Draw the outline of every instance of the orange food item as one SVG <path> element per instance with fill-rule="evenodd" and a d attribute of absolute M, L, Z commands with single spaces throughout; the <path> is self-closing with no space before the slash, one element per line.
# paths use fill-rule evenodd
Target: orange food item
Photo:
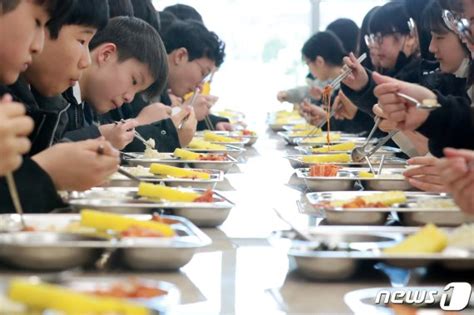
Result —
<path fill-rule="evenodd" d="M 323 90 L 322 97 L 322 103 L 327 109 L 327 145 L 329 146 L 331 143 L 330 134 L 331 128 L 330 124 L 331 114 L 331 98 L 333 90 L 331 86 L 327 85 Z"/>
<path fill-rule="evenodd" d="M 382 203 L 380 202 L 374 203 L 368 203 L 360 197 L 358 197 L 353 200 L 348 202 L 343 205 L 343 208 L 347 209 L 354 208 L 383 208 L 387 207 Z"/>
<path fill-rule="evenodd" d="M 114 284 L 110 289 L 99 289 L 93 292 L 93 295 L 104 297 L 127 298 L 153 298 L 165 295 L 169 292 L 163 290 L 142 284 L 134 280 L 129 281 L 131 282 Z"/>
<path fill-rule="evenodd" d="M 138 227 L 132 227 L 122 232 L 121 231 L 121 236 L 124 237 L 164 237 L 164 235 L 157 231 L 142 228 Z"/>
<path fill-rule="evenodd" d="M 253 135 L 252 131 L 248 130 L 243 130 L 242 133 L 242 135 L 247 136 L 251 136 Z"/>
<path fill-rule="evenodd" d="M 313 177 L 332 177 L 337 175 L 337 172 L 342 168 L 340 167 L 335 165 L 327 164 L 317 164 L 319 165 L 314 165 L 310 167 L 310 170 L 309 175 Z"/>
<path fill-rule="evenodd" d="M 24 227 L 23 227 L 21 231 L 24 232 L 35 232 L 36 230 L 37 229 L 31 226 L 26 226 Z"/>
<path fill-rule="evenodd" d="M 225 161 L 227 158 L 227 154 L 220 155 L 216 154 L 202 154 L 199 156 L 199 160 L 204 161 Z"/>
<path fill-rule="evenodd" d="M 196 202 L 207 202 L 209 203 L 214 201 L 213 195 L 213 191 L 210 189 L 208 189 L 205 193 L 193 201 Z"/>
<path fill-rule="evenodd" d="M 170 225 L 179 223 L 178 221 L 170 219 L 164 218 L 158 214 L 154 213 L 151 220 L 154 221 Z"/>

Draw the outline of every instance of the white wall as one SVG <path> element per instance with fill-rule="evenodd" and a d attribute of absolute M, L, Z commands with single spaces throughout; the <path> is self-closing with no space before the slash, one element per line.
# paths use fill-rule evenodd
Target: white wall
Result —
<path fill-rule="evenodd" d="M 212 91 L 222 99 L 217 105 L 221 108 L 240 108 L 248 114 L 250 122 L 255 113 L 255 121 L 259 121 L 263 113 L 274 110 L 277 103 L 275 96 L 278 90 L 304 84 L 307 70 L 301 59 L 301 47 L 311 34 L 311 20 L 312 5 L 310 0 L 159 0 L 154 3 L 158 11 L 171 4 L 181 3 L 193 6 L 201 13 L 208 28 L 218 34 L 227 43 L 227 55 L 225 63 L 215 77 Z M 323 30 L 332 20 L 342 17 L 351 18 L 360 25 L 365 13 L 374 6 L 386 2 L 386 0 L 322 0 L 320 6 L 320 25 Z"/>

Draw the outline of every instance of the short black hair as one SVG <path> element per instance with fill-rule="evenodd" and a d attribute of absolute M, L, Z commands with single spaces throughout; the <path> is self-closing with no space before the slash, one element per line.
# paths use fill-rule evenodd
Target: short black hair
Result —
<path fill-rule="evenodd" d="M 186 21 L 180 21 L 178 20 L 169 27 L 167 31 L 163 35 L 163 40 L 168 54 L 180 48 L 186 48 L 188 52 L 190 61 L 204 57 L 214 61 L 218 68 L 224 61 L 225 55 L 225 44 L 215 33 L 208 30 L 202 23 L 190 20 Z"/>
<path fill-rule="evenodd" d="M 160 11 L 162 12 L 159 12 L 160 22 L 160 34 L 161 34 L 165 33 L 168 29 L 170 25 L 171 25 L 179 19 L 173 14 L 169 12 L 164 11 Z"/>
<path fill-rule="evenodd" d="M 151 25 L 156 31 L 160 32 L 160 25 L 157 13 L 151 1 L 152 0 L 131 0 L 133 6 L 134 12 L 134 16 L 145 21 Z"/>
<path fill-rule="evenodd" d="M 63 19 L 48 23 L 47 27 L 51 38 L 55 39 L 57 38 L 62 27 L 68 25 L 78 25 L 91 27 L 95 29 L 100 30 L 106 26 L 109 19 L 109 8 L 107 0 L 76 0 L 68 15 Z"/>
<path fill-rule="evenodd" d="M 422 27 L 427 30 L 431 31 L 438 34 L 445 34 L 451 31 L 445 23 L 442 16 L 443 10 L 440 4 L 437 0 L 432 0 L 427 6 L 424 11 L 422 17 Z"/>
<path fill-rule="evenodd" d="M 91 41 L 89 47 L 91 51 L 97 47 L 105 43 L 114 43 L 117 47 L 118 57 L 119 63 L 132 58 L 136 59 L 147 66 L 155 82 L 145 91 L 147 96 L 152 97 L 161 94 L 167 83 L 168 71 L 168 67 L 166 50 L 162 41 L 157 31 L 144 21 L 134 17 L 117 17 L 111 19 L 106 27 L 95 35 Z"/>
<path fill-rule="evenodd" d="M 369 32 L 374 34 L 379 33 L 383 35 L 398 33 L 405 35 L 411 34 L 411 30 L 409 24 L 410 17 L 407 12 L 403 3 L 397 2 L 389 2 L 382 6 L 374 12 L 369 24 Z"/>
<path fill-rule="evenodd" d="M 49 16 L 49 21 L 48 19 L 47 26 L 51 23 L 57 23 L 65 18 L 70 12 L 74 6 L 77 0 L 34 0 L 39 5 L 44 6 Z M 0 0 L 0 15 L 5 14 L 9 12 L 14 10 L 19 4 L 22 0 Z"/>
<path fill-rule="evenodd" d="M 109 17 L 111 18 L 121 16 L 134 16 L 134 10 L 132 5 L 131 0 L 108 0 L 109 10 Z"/>
<path fill-rule="evenodd" d="M 343 59 L 347 54 L 340 39 L 336 35 L 330 31 L 326 31 L 322 32 L 319 32 L 309 38 L 305 43 L 302 49 L 302 53 L 305 58 L 311 61 L 315 61 L 318 56 L 322 57 L 328 65 L 337 66 L 342 66 L 343 62 Z"/>
<path fill-rule="evenodd" d="M 204 24 L 203 19 L 200 13 L 194 8 L 188 5 L 182 4 L 176 4 L 167 7 L 162 11 L 171 13 L 179 19 L 183 21 L 190 20 L 194 20 Z"/>
<path fill-rule="evenodd" d="M 326 30 L 331 31 L 336 34 L 343 44 L 344 47 L 347 52 L 352 52 L 357 55 L 359 50 L 359 46 L 360 30 L 356 23 L 353 20 L 345 18 L 341 18 L 334 21 L 327 26 Z"/>

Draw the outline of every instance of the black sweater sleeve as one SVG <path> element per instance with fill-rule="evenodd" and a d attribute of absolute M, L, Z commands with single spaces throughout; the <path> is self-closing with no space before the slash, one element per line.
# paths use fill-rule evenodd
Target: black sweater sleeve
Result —
<path fill-rule="evenodd" d="M 63 138 L 65 138 L 75 142 L 80 141 L 91 139 L 95 139 L 101 137 L 101 135 L 100 131 L 97 126 L 93 125 L 91 125 L 80 129 L 69 131 L 65 133 Z"/>
<path fill-rule="evenodd" d="M 156 143 L 156 147 L 159 152 L 173 152 L 176 148 L 180 148 L 179 138 L 174 124 L 171 119 L 167 119 L 148 125 L 140 126 L 135 129 L 146 139 L 153 138 Z M 134 139 L 123 151 L 130 152 L 142 152 L 146 149 L 143 143 Z"/>
<path fill-rule="evenodd" d="M 217 124 L 221 122 L 229 122 L 229 119 L 222 117 L 210 114 L 211 115 L 208 115 L 209 118 L 213 128 L 215 129 Z M 197 131 L 207 130 L 209 129 L 204 119 L 203 121 L 199 121 L 197 127 Z"/>
<path fill-rule="evenodd" d="M 48 174 L 42 169 L 30 158 L 25 158 L 20 168 L 14 172 L 14 177 L 23 209 L 26 213 L 44 213 L 59 208 L 66 207 L 58 194 L 52 181 Z M 8 188 L 5 178 L 0 178 L 0 213 L 11 213 L 15 212 Z"/>

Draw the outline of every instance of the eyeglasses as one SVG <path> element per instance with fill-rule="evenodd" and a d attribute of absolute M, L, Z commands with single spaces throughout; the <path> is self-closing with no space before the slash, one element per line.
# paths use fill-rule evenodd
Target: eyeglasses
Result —
<path fill-rule="evenodd" d="M 474 37 L 470 29 L 470 24 L 468 20 L 460 17 L 452 12 L 448 10 L 443 10 L 442 17 L 444 22 L 448 28 L 459 36 L 462 41 L 466 41 L 474 45 Z"/>
<path fill-rule="evenodd" d="M 399 32 L 394 31 L 394 32 L 382 34 L 381 33 L 371 34 L 365 35 L 364 38 L 366 45 L 369 47 L 376 45 L 382 45 L 385 36 L 391 35 L 399 33 Z M 409 30 L 411 35 L 414 35 L 416 30 L 416 25 L 413 19 L 411 17 L 407 22 Z"/>
<path fill-rule="evenodd" d="M 377 45 L 381 45 L 383 42 L 383 36 L 380 34 L 368 34 L 364 36 L 364 39 L 367 46 L 370 47 Z"/>
<path fill-rule="evenodd" d="M 200 61 L 195 60 L 192 62 L 194 62 L 199 66 L 203 82 L 204 81 L 211 75 L 212 71 L 211 71 L 199 62 Z"/>
<path fill-rule="evenodd" d="M 369 48 L 374 46 L 378 46 L 382 45 L 385 37 L 391 35 L 397 34 L 397 32 L 393 32 L 395 33 L 391 33 L 381 34 L 382 33 L 371 34 L 365 35 L 364 38 L 366 44 Z"/>

